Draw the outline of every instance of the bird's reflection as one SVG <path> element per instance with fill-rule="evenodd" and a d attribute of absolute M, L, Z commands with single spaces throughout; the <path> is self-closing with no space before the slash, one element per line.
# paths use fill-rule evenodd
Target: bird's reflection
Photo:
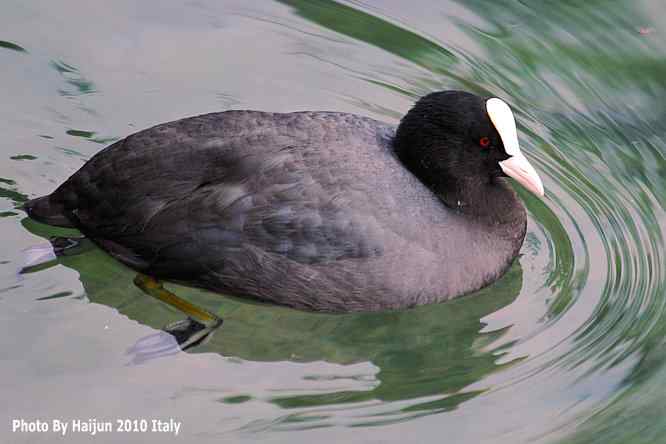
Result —
<path fill-rule="evenodd" d="M 374 313 L 331 314 L 311 313 L 244 301 L 177 285 L 169 285 L 182 297 L 224 318 L 224 325 L 206 342 L 192 350 L 196 352 L 212 352 L 254 361 L 295 361 L 302 362 L 325 361 L 342 365 L 369 361 L 379 368 L 376 377 L 379 383 L 373 390 L 328 393 L 298 396 L 276 397 L 273 402 L 283 407 L 302 407 L 366 401 L 376 399 L 393 401 L 435 396 L 440 398 L 410 405 L 409 409 L 432 413 L 453 408 L 480 392 L 463 392 L 464 388 L 506 365 L 497 363 L 501 356 L 492 345 L 510 326 L 493 332 L 480 333 L 484 326 L 482 318 L 513 302 L 522 288 L 522 271 L 518 260 L 505 276 L 494 284 L 474 294 L 447 303 L 422 306 L 410 310 Z M 58 258 L 58 263 L 76 269 L 90 301 L 113 307 L 130 318 L 159 329 L 182 318 L 181 313 L 143 294 L 133 283 L 135 273 L 117 262 L 96 247 L 82 253 Z M 132 363 L 139 364 L 149 359 L 170 355 L 179 351 L 176 341 L 163 331 L 138 340 L 128 351 Z M 37 234 L 45 227 L 27 220 L 26 227 Z"/>

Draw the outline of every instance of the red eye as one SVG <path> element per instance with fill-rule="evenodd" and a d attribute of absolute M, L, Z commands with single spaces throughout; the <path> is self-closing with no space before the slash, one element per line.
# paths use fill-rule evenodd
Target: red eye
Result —
<path fill-rule="evenodd" d="M 490 139 L 487 137 L 482 137 L 479 141 L 479 145 L 484 148 L 487 148 L 490 144 Z"/>

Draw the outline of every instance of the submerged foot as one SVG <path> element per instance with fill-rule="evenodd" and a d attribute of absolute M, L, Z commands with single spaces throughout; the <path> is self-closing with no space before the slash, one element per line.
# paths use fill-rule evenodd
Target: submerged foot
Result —
<path fill-rule="evenodd" d="M 69 256 L 82 253 L 88 250 L 88 248 L 92 247 L 92 243 L 84 236 L 76 237 L 61 237 L 55 236 L 48 239 L 52 246 L 54 254 L 58 257 L 65 256 Z"/>
<path fill-rule="evenodd" d="M 53 262 L 54 264 L 58 257 L 69 256 L 84 253 L 93 247 L 92 242 L 83 236 L 77 237 L 56 237 L 49 238 L 49 243 L 44 243 L 32 246 L 24 250 L 24 258 L 23 265 L 18 274 L 24 274 L 39 270 Z"/>
<path fill-rule="evenodd" d="M 214 332 L 222 323 L 221 318 L 217 324 L 207 326 L 202 323 L 190 318 L 167 324 L 161 331 L 151 334 L 140 339 L 131 347 L 127 350 L 127 354 L 132 356 L 130 363 L 132 365 L 139 365 L 145 362 L 155 359 L 176 354 L 181 351 L 184 351 L 205 343 L 211 338 Z"/>
<path fill-rule="evenodd" d="M 189 317 L 186 319 L 174 322 L 164 327 L 163 330 L 174 337 L 182 350 L 187 350 L 193 347 L 206 343 L 212 337 L 214 332 L 222 325 L 223 320 L 219 318 L 215 321 L 207 325 Z"/>
<path fill-rule="evenodd" d="M 191 318 L 187 318 L 167 325 L 160 331 L 141 338 L 131 347 L 127 350 L 127 354 L 132 356 L 130 365 L 139 365 L 151 360 L 172 355 L 192 348 L 205 343 L 210 339 L 217 328 L 222 325 L 222 320 L 212 325 L 207 326 Z"/>

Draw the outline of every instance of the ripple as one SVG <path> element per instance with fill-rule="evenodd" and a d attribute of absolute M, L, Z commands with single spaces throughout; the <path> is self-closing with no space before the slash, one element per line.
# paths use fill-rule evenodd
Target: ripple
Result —
<path fill-rule="evenodd" d="M 255 373 L 224 374 L 233 390 L 214 394 L 214 416 L 242 411 L 232 422 L 240 434 L 328 429 L 321 436 L 344 429 L 366 434 L 397 423 L 416 440 L 443 432 L 454 442 L 505 442 L 550 441 L 575 434 L 582 441 L 628 438 L 641 425 L 658 437 L 661 425 L 645 423 L 663 408 L 659 389 L 665 379 L 666 289 L 666 111 L 666 58 L 658 36 L 664 32 L 646 8 L 659 2 L 614 2 L 601 9 L 594 3 L 429 1 L 426 8 L 406 8 L 399 2 L 340 2 L 285 0 L 269 11 L 240 9 L 244 25 L 261 22 L 260 30 L 285 45 L 276 52 L 297 67 L 292 71 L 277 69 L 281 59 L 269 58 L 261 68 L 272 78 L 252 77 L 255 70 L 240 71 L 254 91 L 264 80 L 272 87 L 258 93 L 257 105 L 246 92 L 216 81 L 199 89 L 186 89 L 192 107 L 199 105 L 194 96 L 206 90 L 215 106 L 262 106 L 272 95 L 291 98 L 296 89 L 274 95 L 274 86 L 308 88 L 311 84 L 293 79 L 306 68 L 323 75 L 317 98 L 396 122 L 414 98 L 437 89 L 463 89 L 504 98 L 516 112 L 523 149 L 543 178 L 547 193 L 543 201 L 519 189 L 529 213 L 528 234 L 518 261 L 503 279 L 471 297 L 403 312 L 330 316 L 262 306 L 176 286 L 177 291 L 212 311 L 224 313 L 225 327 L 198 351 L 224 355 L 245 366 L 251 361 Z M 110 91 L 116 74 L 137 68 L 119 58 L 113 72 L 95 72 L 89 56 L 64 52 L 79 68 L 48 55 L 31 55 L 25 61 L 44 64 L 56 79 L 52 94 L 106 109 L 103 121 L 60 116 L 53 127 L 30 128 L 29 134 L 69 135 L 68 141 L 109 143 L 114 139 L 97 136 L 131 96 L 156 101 L 134 74 L 120 103 L 101 93 L 89 78 L 95 78 Z M 176 315 L 141 296 L 131 283 L 133 274 L 96 249 L 83 255 L 63 258 L 57 263 L 78 271 L 90 302 L 111 306 L 130 318 L 159 329 Z M 25 169 L 0 180 L 0 198 L 13 210 L 38 189 L 23 185 L 28 174 L 48 159 L 66 163 L 65 171 L 79 166 L 80 152 L 56 145 L 37 162 L 6 162 Z M 146 336 L 140 369 L 171 359 L 177 350 L 157 336 Z M 181 32 L 184 47 L 228 36 L 226 27 L 197 33 Z M 68 289 L 39 290 L 49 302 L 39 305 L 40 311 L 74 299 Z M 184 72 L 198 83 L 195 71 L 207 70 L 206 60 L 186 57 L 184 64 L 198 67 Z M 229 51 L 219 76 L 248 61 Z M 56 233 L 33 222 L 24 222 L 27 230 L 44 237 Z M 137 37 L 144 55 L 161 54 L 149 39 Z M 33 151 L 18 137 L 6 155 Z M 46 269 L 23 276 L 26 281 L 55 278 Z M 14 211 L 2 211 L 0 223 L 17 224 Z M 7 57 L 24 48 L 0 40 Z M 117 120 L 113 132 L 127 131 L 124 115 Z M 191 111 L 169 99 L 175 113 Z M 150 114 L 140 125 L 170 114 Z M 7 294 L 15 287 L 12 282 L 2 282 Z M 136 35 L 147 36 L 156 30 L 149 27 Z M 633 421 L 618 420 L 629 410 Z M 174 20 L 168 31 L 181 30 Z M 129 54 L 110 47 L 110 54 Z M 281 368 L 281 378 L 270 379 Z"/>
<path fill-rule="evenodd" d="M 24 48 L 12 42 L 0 40 L 0 48 L 8 49 L 11 50 L 19 52 L 27 52 Z"/>

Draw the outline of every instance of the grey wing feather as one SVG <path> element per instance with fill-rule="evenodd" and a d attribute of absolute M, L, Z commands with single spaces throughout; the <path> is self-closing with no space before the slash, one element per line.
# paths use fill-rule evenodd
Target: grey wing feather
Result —
<path fill-rule="evenodd" d="M 381 228 L 371 216 L 364 217 L 361 210 L 367 197 L 347 187 L 355 178 L 345 177 L 345 168 L 330 162 L 307 146 L 321 142 L 299 132 L 298 121 L 270 127 L 276 115 L 269 119 L 262 113 L 237 112 L 203 116 L 160 126 L 141 132 L 115 144 L 100 153 L 57 191 L 68 209 L 85 233 L 103 242 L 110 240 L 133 253 L 132 262 L 141 261 L 156 273 L 176 276 L 221 269 L 226 261 L 242 261 L 248 250 L 255 248 L 304 264 L 381 255 L 381 242 L 373 242 Z M 276 128 L 290 127 L 288 133 Z"/>

